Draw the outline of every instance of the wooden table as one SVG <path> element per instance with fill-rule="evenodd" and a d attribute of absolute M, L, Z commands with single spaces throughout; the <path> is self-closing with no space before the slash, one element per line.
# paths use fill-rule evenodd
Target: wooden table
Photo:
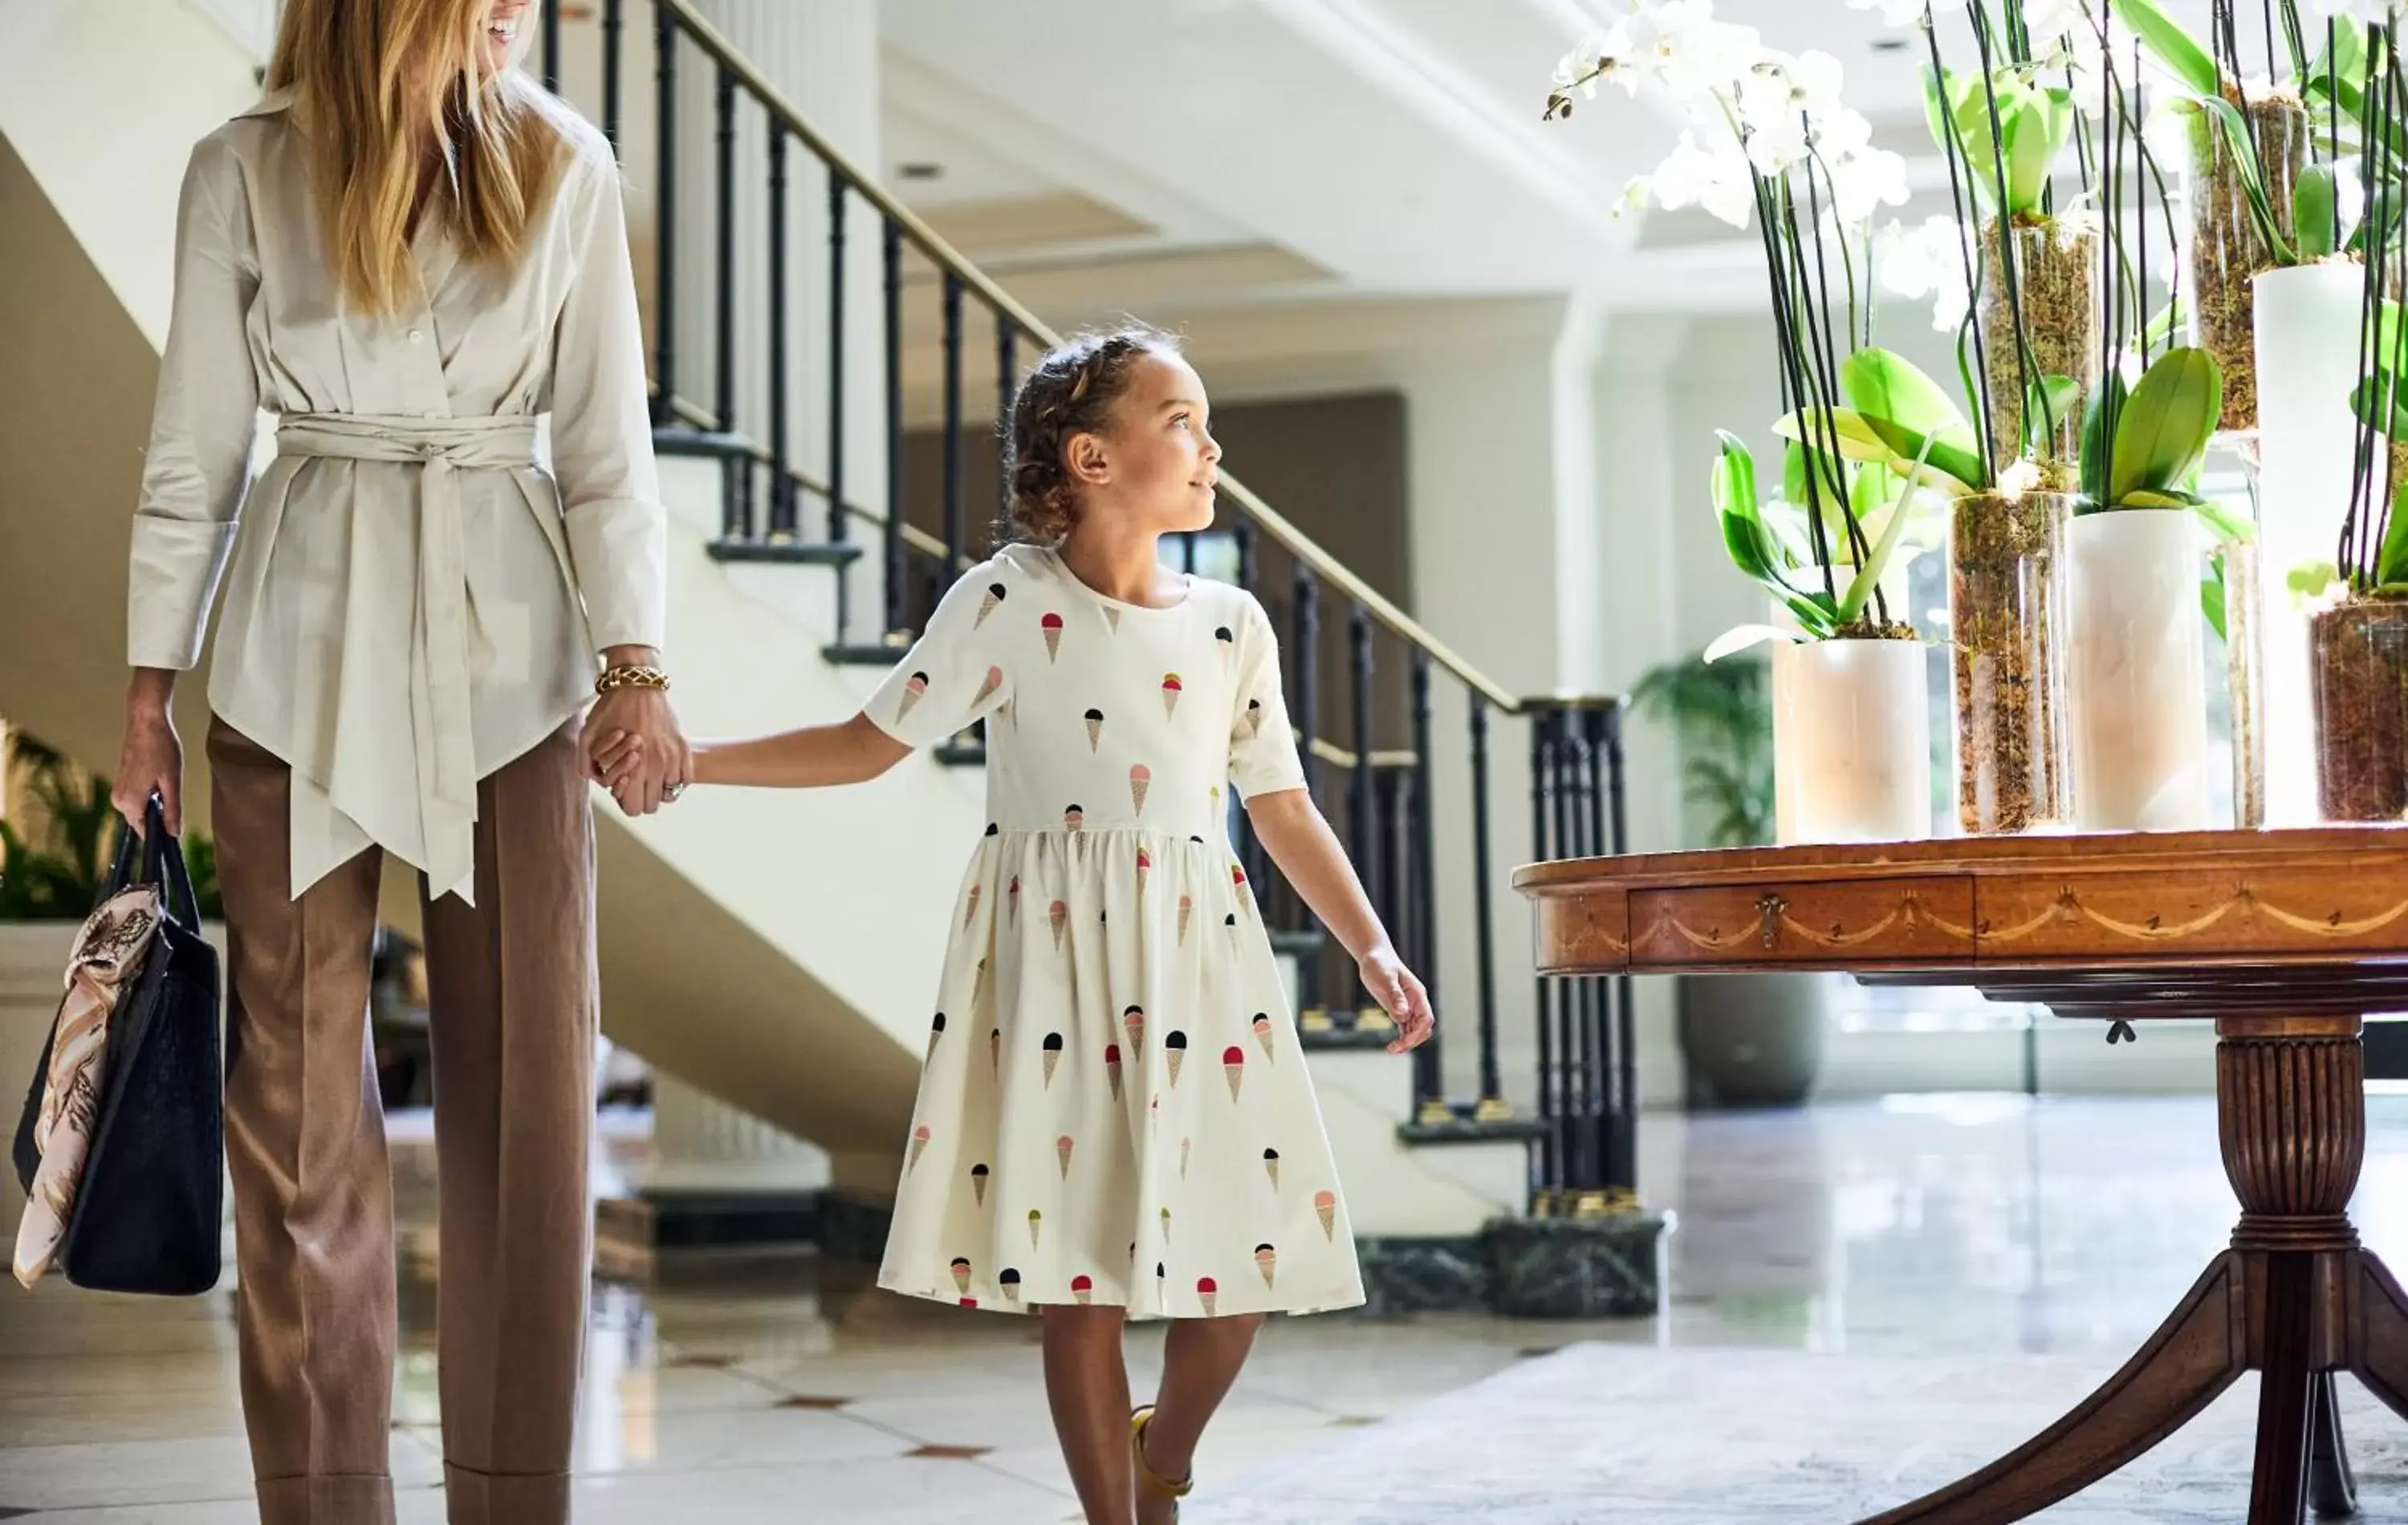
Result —
<path fill-rule="evenodd" d="M 1956 1483 L 1875 1518 L 1872 1525 L 1985 1525 L 2022 1518 L 2116 1471 L 2192 1419 L 2246 1370 L 2262 1373 L 2249 1525 L 2297 1525 L 2312 1497 L 2320 1514 L 2347 1513 L 2355 1500 L 2333 1398 L 2333 1374 L 2347 1370 L 2392 1409 L 2408 1417 L 2408 1296 L 2378 1259 L 2360 1245 L 2347 1210 L 2363 1161 L 2365 1128 L 2361 1017 L 2408 1008 L 2408 831 L 2338 828 L 2297 831 L 1999 839 L 1658 855 L 1546 864 L 1522 869 L 1515 884 L 1536 905 L 1538 961 L 1549 975 L 1835 970 L 1894 984 L 1973 985 L 1994 998 L 2046 1003 L 2060 1015 L 2128 1021 L 2199 1015 L 2215 1020 L 2220 1149 L 2241 1212 L 2229 1243 L 2153 1337 L 2086 1403 L 2020 1449 Z"/>

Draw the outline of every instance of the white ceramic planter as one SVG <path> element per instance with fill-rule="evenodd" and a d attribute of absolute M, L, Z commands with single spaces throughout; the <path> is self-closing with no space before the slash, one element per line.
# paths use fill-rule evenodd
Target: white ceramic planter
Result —
<path fill-rule="evenodd" d="M 2199 606 L 2204 551 L 2195 520 L 2185 511 L 2137 510 L 2097 513 L 2075 520 L 2071 527 L 2071 616 L 2069 628 L 2075 818 L 2083 830 L 2195 830 L 2208 827 L 2208 767 L 2204 696 L 2203 618 Z"/>
<path fill-rule="evenodd" d="M 2274 827 L 2311 825 L 2319 819 L 2308 654 L 2308 613 L 2286 592 L 2287 572 L 2303 562 L 2331 561 L 2350 496 L 2356 425 L 2349 396 L 2356 381 L 2363 273 L 2357 264 L 2336 263 L 2266 271 L 2255 279 L 2255 340 L 2259 389 L 2259 600 L 2260 724 L 2265 741 L 2264 824 Z"/>
<path fill-rule="evenodd" d="M 1931 827 L 1930 712 L 1924 644 L 1910 640 L 1845 640 L 1775 645 L 1772 653 L 1776 833 L 1782 844 L 1908 841 L 1928 837 Z"/>

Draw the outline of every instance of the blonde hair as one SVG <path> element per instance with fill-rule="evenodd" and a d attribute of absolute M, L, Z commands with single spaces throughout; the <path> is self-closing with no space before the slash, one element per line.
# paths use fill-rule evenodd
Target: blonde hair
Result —
<path fill-rule="evenodd" d="M 410 282 L 411 214 L 443 218 L 466 259 L 499 269 L 515 267 L 551 190 L 564 135 L 551 114 L 561 108 L 515 68 L 487 72 L 482 34 L 491 0 L 286 0 L 265 87 L 292 91 L 328 256 L 346 299 L 372 314 L 394 312 Z M 446 167 L 422 209 L 416 207 L 424 152 L 431 144 Z"/>

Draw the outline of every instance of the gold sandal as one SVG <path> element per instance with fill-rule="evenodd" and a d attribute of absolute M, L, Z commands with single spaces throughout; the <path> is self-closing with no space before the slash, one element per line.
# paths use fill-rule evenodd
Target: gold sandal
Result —
<path fill-rule="evenodd" d="M 1132 1454 L 1136 1479 L 1140 1489 L 1154 1497 L 1181 1501 L 1191 1493 L 1194 1486 L 1192 1472 L 1189 1476 L 1175 1481 L 1164 1478 L 1154 1470 L 1147 1459 L 1144 1446 L 1145 1431 L 1154 1413 L 1154 1405 L 1150 1404 L 1138 1407 L 1131 1415 L 1132 1437 Z M 1173 1518 L 1177 1518 L 1178 1511 L 1174 1507 Z"/>

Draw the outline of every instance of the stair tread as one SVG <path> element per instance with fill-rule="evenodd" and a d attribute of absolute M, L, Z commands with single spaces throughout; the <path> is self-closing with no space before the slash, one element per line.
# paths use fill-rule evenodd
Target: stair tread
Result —
<path fill-rule="evenodd" d="M 867 643 L 834 644 L 823 649 L 822 656 L 832 663 L 842 666 L 890 668 L 899 661 L 910 649 L 909 644 Z"/>
<path fill-rule="evenodd" d="M 710 543 L 708 553 L 715 561 L 826 566 L 844 566 L 859 559 L 866 552 L 859 544 L 790 540 L 746 540 L 721 539 Z"/>
<path fill-rule="evenodd" d="M 1275 952 L 1302 955 L 1317 951 L 1326 943 L 1326 934 L 1318 928 L 1302 929 L 1274 929 L 1268 934 L 1270 942 Z"/>
<path fill-rule="evenodd" d="M 1394 1029 L 1299 1028 L 1300 1045 L 1308 1051 L 1341 1052 L 1382 1051 L 1396 1036 Z"/>
<path fill-rule="evenodd" d="M 1486 1122 L 1468 1115 L 1459 1115 L 1440 1123 L 1407 1122 L 1399 1126 L 1398 1136 L 1410 1144 L 1443 1144 L 1491 1142 L 1525 1142 L 1544 1136 L 1548 1126 L 1541 1119 L 1525 1115 Z"/>
<path fill-rule="evenodd" d="M 748 437 L 738 434 L 697 429 L 681 425 L 655 425 L 652 433 L 655 453 L 692 457 L 751 457 L 757 448 Z"/>
<path fill-rule="evenodd" d="M 983 767 L 986 761 L 986 751 L 983 743 L 972 741 L 956 741 L 946 743 L 936 748 L 933 755 L 938 762 L 948 767 Z"/>

